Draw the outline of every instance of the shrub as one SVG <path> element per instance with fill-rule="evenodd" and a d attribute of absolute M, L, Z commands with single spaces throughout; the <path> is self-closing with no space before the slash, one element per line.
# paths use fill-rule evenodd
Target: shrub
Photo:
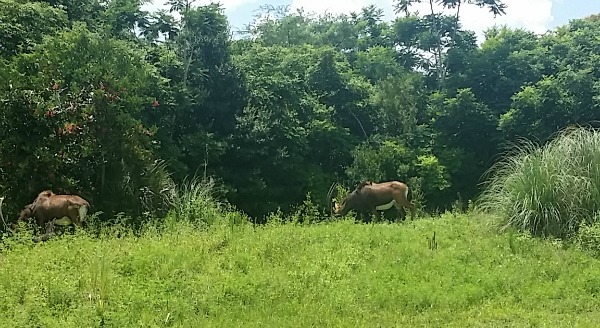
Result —
<path fill-rule="evenodd" d="M 600 218 L 600 213 L 597 213 L 594 217 L 595 222 L 591 223 L 584 223 L 580 228 L 577 235 L 577 242 L 579 246 L 591 254 L 596 257 L 600 256 L 600 222 L 596 219 Z"/>
<path fill-rule="evenodd" d="M 159 194 L 162 183 L 168 179 L 163 169 L 156 165 L 154 151 L 158 142 L 155 135 L 157 127 L 145 125 L 143 121 L 144 113 L 160 111 L 152 103 L 161 96 L 162 80 L 155 67 L 146 61 L 143 53 L 124 42 L 106 38 L 89 30 L 81 24 L 76 24 L 73 28 L 47 38 L 29 53 L 16 56 L 7 68 L 7 80 L 0 82 L 0 91 L 3 95 L 3 103 L 0 109 L 0 154 L 0 185 L 7 196 L 7 212 L 16 212 L 35 197 L 40 190 L 51 189 L 57 193 L 77 193 L 88 199 L 95 209 L 112 215 L 122 210 L 134 217 L 145 211 L 153 212 L 158 209 L 148 207 L 158 203 L 148 198 L 149 193 Z"/>
<path fill-rule="evenodd" d="M 489 178 L 486 182 L 486 188 L 478 201 L 479 209 L 499 213 L 503 219 L 503 227 L 513 226 L 520 229 L 529 231 L 533 234 L 562 238 L 572 236 L 584 222 L 592 222 L 596 219 L 594 215 L 600 208 L 600 145 L 600 132 L 584 128 L 569 128 L 558 134 L 556 138 L 543 147 L 536 147 L 532 142 L 526 142 L 516 148 L 516 152 L 494 166 L 489 172 Z"/>
<path fill-rule="evenodd" d="M 213 196 L 214 184 L 214 180 L 210 178 L 201 178 L 195 177 L 191 179 L 184 181 L 179 186 L 174 189 L 171 197 L 175 216 L 179 220 L 185 220 L 203 225 L 213 225 L 217 220 L 225 215 L 226 209 Z"/>

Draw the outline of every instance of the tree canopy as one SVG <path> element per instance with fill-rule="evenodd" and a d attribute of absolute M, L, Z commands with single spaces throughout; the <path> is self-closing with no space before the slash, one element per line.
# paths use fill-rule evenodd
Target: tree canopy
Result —
<path fill-rule="evenodd" d="M 32 200 L 41 189 L 84 194 L 97 208 L 110 215 L 123 212 L 136 217 L 146 213 L 158 214 L 169 207 L 165 195 L 171 186 L 197 174 L 214 177 L 223 188 L 220 196 L 257 219 L 277 210 L 290 211 L 310 195 L 322 206 L 329 186 L 336 180 L 350 187 L 362 179 L 407 181 L 425 209 L 442 209 L 479 195 L 480 179 L 510 145 L 523 137 L 545 144 L 562 128 L 577 124 L 597 125 L 600 115 L 600 16 L 577 19 L 541 36 L 522 29 L 499 27 L 488 29 L 480 45 L 473 32 L 460 26 L 460 6 L 474 5 L 501 16 L 507 7 L 500 1 L 440 1 L 455 13 L 413 13 L 410 6 L 417 1 L 396 1 L 397 18 L 384 22 L 382 10 L 372 5 L 350 15 L 310 15 L 301 10 L 266 7 L 241 38 L 232 38 L 228 21 L 220 4 L 197 5 L 192 1 L 170 1 L 171 11 L 145 12 L 140 0 L 31 1 L 0 0 L 0 62 L 4 68 L 0 73 L 0 189 L 12 214 Z"/>

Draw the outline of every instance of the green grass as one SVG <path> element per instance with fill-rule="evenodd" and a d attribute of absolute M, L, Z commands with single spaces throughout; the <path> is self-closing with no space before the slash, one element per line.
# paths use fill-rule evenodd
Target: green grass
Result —
<path fill-rule="evenodd" d="M 479 201 L 479 207 L 484 210 L 502 215 L 505 227 L 511 226 L 539 235 L 564 238 L 574 237 L 583 223 L 592 223 L 600 210 L 600 132 L 582 128 L 570 128 L 563 131 L 554 139 L 543 147 L 539 148 L 530 143 L 520 147 L 516 147 L 517 151 L 494 166 L 490 172 L 486 189 Z"/>
<path fill-rule="evenodd" d="M 263 226 L 216 224 L 207 229 L 197 229 L 188 223 L 174 222 L 162 230 L 150 228 L 140 237 L 124 234 L 119 239 L 109 234 L 98 238 L 81 233 L 59 237 L 46 243 L 33 244 L 9 238 L 0 254 L 0 326 L 7 327 L 398 327 L 539 327 L 594 326 L 599 322 L 600 263 L 585 253 L 553 243 L 515 233 L 496 234 L 487 218 L 446 214 L 440 218 L 409 221 L 399 224 L 358 224 L 348 221 L 306 225 L 289 224 L 271 224 Z M 434 230 L 436 234 L 437 250 L 427 247 Z"/>

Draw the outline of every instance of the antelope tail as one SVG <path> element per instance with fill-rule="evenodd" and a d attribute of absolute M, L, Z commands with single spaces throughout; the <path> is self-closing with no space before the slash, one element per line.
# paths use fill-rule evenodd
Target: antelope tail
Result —
<path fill-rule="evenodd" d="M 87 205 L 83 205 L 78 208 L 80 221 L 83 222 L 86 216 L 89 209 L 89 206 Z"/>

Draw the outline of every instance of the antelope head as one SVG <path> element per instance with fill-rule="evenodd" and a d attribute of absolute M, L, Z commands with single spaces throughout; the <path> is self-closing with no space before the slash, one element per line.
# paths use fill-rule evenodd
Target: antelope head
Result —
<path fill-rule="evenodd" d="M 350 193 L 339 203 L 334 199 L 338 194 L 337 188 L 338 184 L 334 182 L 330 188 L 327 197 L 327 201 L 331 215 L 344 215 L 351 209 L 347 207 L 347 201 L 352 201 L 357 198 L 361 198 L 359 195 L 365 186 L 372 186 L 374 182 L 366 180 L 359 183 L 355 190 Z"/>

